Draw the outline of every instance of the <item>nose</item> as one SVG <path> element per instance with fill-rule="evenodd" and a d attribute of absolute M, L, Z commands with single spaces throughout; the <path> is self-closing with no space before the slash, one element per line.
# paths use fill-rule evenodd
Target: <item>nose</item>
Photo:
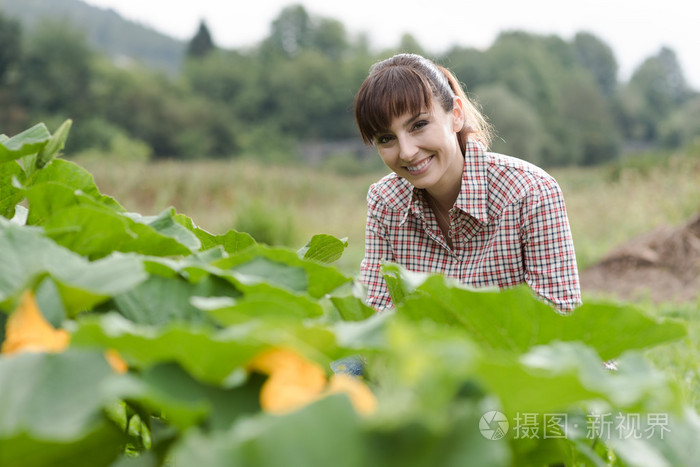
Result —
<path fill-rule="evenodd" d="M 415 141 L 410 135 L 405 134 L 403 135 L 398 135 L 397 140 L 399 147 L 399 158 L 404 161 L 409 162 L 409 163 L 416 159 L 418 152 L 418 146 Z"/>

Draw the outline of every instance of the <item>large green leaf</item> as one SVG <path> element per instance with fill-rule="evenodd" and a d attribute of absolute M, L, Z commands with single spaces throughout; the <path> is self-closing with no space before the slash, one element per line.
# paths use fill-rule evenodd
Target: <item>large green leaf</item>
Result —
<path fill-rule="evenodd" d="M 73 162 L 60 159 L 57 159 L 35 173 L 30 180 L 30 186 L 35 186 L 47 183 L 59 183 L 70 188 L 75 193 L 90 197 L 99 204 L 119 212 L 124 212 L 125 210 L 120 204 L 111 197 L 102 194 L 99 190 L 92 175 L 86 170 Z"/>
<path fill-rule="evenodd" d="M 497 395 L 506 413 L 511 416 L 533 413 L 541 414 L 562 412 L 586 402 L 604 401 L 607 406 L 634 412 L 651 411 L 676 412 L 680 411 L 679 389 L 663 375 L 645 363 L 639 355 L 627 354 L 620 361 L 620 371 L 614 372 L 605 369 L 600 359 L 592 349 L 578 342 L 560 342 L 544 346 L 534 347 L 528 353 L 518 356 L 496 352 L 481 360 L 475 373 L 477 380 L 484 384 L 490 393 Z"/>
<path fill-rule="evenodd" d="M 174 238 L 158 232 L 150 226 L 133 220 L 124 215 L 88 205 L 77 205 L 55 212 L 43 225 L 47 233 L 55 242 L 75 252 L 93 259 L 104 257 L 114 251 L 129 252 L 155 256 L 173 256 L 188 255 L 192 253 L 190 249 Z"/>
<path fill-rule="evenodd" d="M 51 135 L 44 123 L 39 123 L 31 128 L 0 143 L 0 163 L 12 160 L 16 160 L 24 156 L 38 153 L 50 140 Z"/>
<path fill-rule="evenodd" d="M 209 328 L 188 326 L 182 323 L 160 328 L 149 326 L 138 325 L 116 314 L 107 314 L 95 319 L 82 319 L 71 340 L 72 344 L 81 347 L 114 348 L 132 365 L 139 368 L 146 368 L 165 362 L 172 361 L 177 363 L 198 380 L 217 385 L 225 385 L 228 377 L 235 377 L 234 370 L 240 369 L 255 355 L 269 345 L 250 336 L 251 329 L 247 328 L 225 331 L 216 331 Z"/>
<path fill-rule="evenodd" d="M 473 340 L 490 349 L 506 350 L 518 353 L 526 352 L 531 347 L 557 341 L 580 341 L 595 349 L 604 360 L 616 357 L 626 350 L 641 349 L 682 338 L 686 333 L 686 327 L 679 322 L 654 320 L 631 305 L 593 302 L 584 304 L 569 315 L 558 314 L 552 307 L 537 299 L 527 287 L 523 286 L 497 291 L 472 290 L 452 285 L 441 276 L 432 275 L 415 288 L 416 292 L 408 297 L 396 308 L 400 314 L 415 320 L 427 319 L 463 328 Z"/>
<path fill-rule="evenodd" d="M 48 181 L 23 190 L 29 202 L 29 210 L 26 223 L 29 225 L 44 225 L 59 212 L 68 208 L 76 206 L 83 206 L 112 213 L 112 209 L 102 204 L 94 198 L 80 191 L 80 190 L 60 182 Z"/>
<path fill-rule="evenodd" d="M 229 254 L 233 255 L 256 243 L 254 239 L 249 234 L 230 230 L 224 234 L 220 235 L 214 235 L 196 226 L 192 219 L 182 214 L 178 214 L 174 216 L 175 221 L 181 224 L 197 236 L 201 243 L 201 250 L 208 250 L 220 246 Z"/>
<path fill-rule="evenodd" d="M 379 467 L 430 466 L 446 466 L 457 467 L 464 466 L 497 467 L 520 464 L 512 463 L 508 444 L 503 440 L 491 440 L 482 435 L 479 429 L 481 418 L 489 409 L 482 401 L 462 399 L 454 402 L 446 409 L 447 423 L 440 429 L 433 429 L 419 419 L 412 422 L 398 425 L 386 425 L 376 424 L 364 433 L 369 458 L 364 465 L 371 465 Z"/>
<path fill-rule="evenodd" d="M 43 236 L 41 229 L 33 227 L 19 226 L 0 219 L 0 251 L 4 252 L 0 265 L 0 305 L 5 305 L 27 288 L 32 288 L 47 275 L 55 282 L 67 313 L 71 316 L 80 311 L 88 309 L 112 296 L 131 289 L 147 278 L 141 261 L 137 257 L 115 253 L 95 262 L 90 262 Z"/>
<path fill-rule="evenodd" d="M 111 383 L 109 390 L 121 398 L 137 402 L 163 418 L 167 423 L 176 427 L 180 430 L 184 430 L 194 425 L 205 425 L 210 429 L 229 429 L 234 420 L 241 416 L 259 411 L 259 391 L 263 379 L 256 381 L 241 381 L 247 383 L 231 388 L 220 388 L 201 383 L 193 378 L 175 363 L 162 363 L 147 369 L 137 375 L 132 374 Z"/>
<path fill-rule="evenodd" d="M 223 297 L 228 300 L 208 300 L 201 298 L 195 301 L 195 305 L 204 310 L 218 322 L 225 326 L 241 323 L 254 318 L 260 319 L 299 320 L 318 317 L 323 314 L 323 310 L 317 302 L 302 294 L 297 294 L 282 288 L 263 283 L 249 285 L 239 285 L 238 289 L 243 293 L 239 298 Z"/>
<path fill-rule="evenodd" d="M 10 219 L 15 215 L 15 206 L 25 197 L 21 190 L 14 186 L 12 178 L 16 178 L 21 184 L 24 179 L 24 171 L 17 161 L 8 161 L 10 162 L 0 163 L 0 215 Z"/>
<path fill-rule="evenodd" d="M 101 353 L 68 351 L 62 354 L 50 354 L 30 353 L 0 358 L 0 465 L 44 466 L 49 465 L 108 466 L 118 455 L 123 445 L 124 437 L 115 426 L 103 416 L 103 407 L 109 400 L 103 388 L 115 375 Z"/>
<path fill-rule="evenodd" d="M 254 245 L 233 256 L 214 262 L 213 265 L 225 270 L 231 270 L 247 276 L 248 283 L 270 283 L 288 288 L 290 290 L 298 292 L 304 291 L 314 298 L 319 298 L 333 291 L 342 285 L 352 281 L 352 278 L 345 276 L 336 268 L 311 261 L 300 259 L 296 253 L 290 250 L 262 245 Z M 245 278 L 238 276 L 241 280 Z"/>
<path fill-rule="evenodd" d="M 312 237 L 307 244 L 298 251 L 298 255 L 304 259 L 316 261 L 323 263 L 331 263 L 336 261 L 342 256 L 343 252 L 348 245 L 347 240 L 342 240 L 330 235 L 324 234 L 317 234 Z"/>
<path fill-rule="evenodd" d="M 300 410 L 284 416 L 261 415 L 240 422 L 230 431 L 208 435 L 197 431 L 189 432 L 173 450 L 172 463 L 173 467 L 199 465 L 210 467 L 224 467 L 234 465 L 266 466 L 275 467 L 283 465 L 316 466 L 350 466 L 370 465 L 357 416 L 345 395 L 335 395 L 320 400 Z"/>
<path fill-rule="evenodd" d="M 192 252 L 197 251 L 201 248 L 201 243 L 198 237 L 192 232 L 175 220 L 176 213 L 174 208 L 168 208 L 156 216 L 142 216 L 136 213 L 125 213 L 126 216 L 140 223 L 150 226 L 157 232 L 161 234 L 175 239 L 181 244 L 185 246 Z"/>
<path fill-rule="evenodd" d="M 177 363 L 197 380 L 211 384 L 225 386 L 230 384 L 253 356 L 265 349 L 276 347 L 293 348 L 310 358 L 325 365 L 342 354 L 343 350 L 338 347 L 333 333 L 328 329 L 272 320 L 254 321 L 220 330 L 204 326 L 198 327 L 184 323 L 175 323 L 161 327 L 138 325 L 115 313 L 93 317 L 86 317 L 80 320 L 78 328 L 73 334 L 71 344 L 82 347 L 115 348 L 132 366 L 145 368 L 164 362 L 172 361 Z"/>
<path fill-rule="evenodd" d="M 114 309 L 130 320 L 140 324 L 162 325 L 177 321 L 201 324 L 209 321 L 206 314 L 191 304 L 192 297 L 227 296 L 239 296 L 240 294 L 233 285 L 214 276 L 210 276 L 195 283 L 190 283 L 179 276 L 167 277 L 152 274 L 147 280 L 132 289 L 116 295 L 103 306 L 108 309 Z"/>

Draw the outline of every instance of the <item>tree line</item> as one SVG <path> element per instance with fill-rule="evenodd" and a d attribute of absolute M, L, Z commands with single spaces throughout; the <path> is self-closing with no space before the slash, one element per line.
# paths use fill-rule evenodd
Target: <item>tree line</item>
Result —
<path fill-rule="evenodd" d="M 226 50 L 215 45 L 204 22 L 189 43 L 183 65 L 177 74 L 167 74 L 140 64 L 111 60 L 89 46 L 84 36 L 65 22 L 46 22 L 28 34 L 16 21 L 0 16 L 0 131 L 10 135 L 39 121 L 55 125 L 69 117 L 75 121 L 69 145 L 71 153 L 92 150 L 115 154 L 182 159 L 249 155 L 274 160 L 298 155 L 302 142 L 359 141 L 352 114 L 352 99 L 372 63 L 398 52 L 419 52 L 452 69 L 497 130 L 493 150 L 521 157 L 545 166 L 590 165 L 614 159 L 629 148 L 683 147 L 700 134 L 700 94 L 689 87 L 673 50 L 665 47 L 639 65 L 626 83 L 619 79 L 617 62 L 611 48 L 595 35 L 581 31 L 570 40 L 518 31 L 503 31 L 487 50 L 456 46 L 437 55 L 426 52 L 412 35 L 406 33 L 394 49 L 374 51 L 365 35 L 351 36 L 339 20 L 313 15 L 298 4 L 283 9 L 270 26 L 269 35 L 253 47 Z"/>

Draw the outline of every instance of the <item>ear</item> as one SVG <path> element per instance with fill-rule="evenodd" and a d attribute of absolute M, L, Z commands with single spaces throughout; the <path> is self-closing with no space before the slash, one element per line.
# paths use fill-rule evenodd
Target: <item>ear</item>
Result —
<path fill-rule="evenodd" d="M 465 124 L 465 119 L 464 102 L 459 96 L 455 96 L 453 100 L 453 107 L 452 111 L 453 119 L 453 131 L 457 132 L 461 131 Z"/>

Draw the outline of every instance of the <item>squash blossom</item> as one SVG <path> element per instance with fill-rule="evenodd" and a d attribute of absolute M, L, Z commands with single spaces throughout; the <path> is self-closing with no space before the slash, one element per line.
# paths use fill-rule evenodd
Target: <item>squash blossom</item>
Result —
<path fill-rule="evenodd" d="M 349 397 L 357 413 L 368 414 L 373 413 L 376 409 L 376 399 L 367 386 L 359 380 L 348 375 L 334 375 L 328 381 L 321 366 L 304 358 L 296 352 L 288 349 L 270 349 L 259 354 L 251 360 L 248 366 L 249 371 L 254 371 L 269 375 L 260 392 L 260 403 L 263 410 L 270 413 L 281 414 L 291 412 L 330 394 L 343 393 Z"/>
<path fill-rule="evenodd" d="M 67 348 L 71 336 L 65 329 L 55 329 L 42 315 L 37 305 L 34 294 L 30 289 L 22 294 L 17 308 L 8 319 L 6 325 L 6 338 L 2 345 L 1 354 L 8 354 L 28 351 L 43 352 L 60 352 Z"/>
<path fill-rule="evenodd" d="M 36 302 L 35 295 L 30 289 L 22 294 L 17 308 L 8 319 L 6 325 L 5 340 L 0 349 L 0 353 L 7 355 L 24 352 L 52 352 L 56 353 L 64 351 L 68 347 L 70 340 L 70 334 L 64 329 L 56 329 L 45 319 Z M 128 368 L 127 364 L 120 356 L 116 350 L 108 349 L 105 353 L 105 358 L 116 373 L 125 373 Z"/>

